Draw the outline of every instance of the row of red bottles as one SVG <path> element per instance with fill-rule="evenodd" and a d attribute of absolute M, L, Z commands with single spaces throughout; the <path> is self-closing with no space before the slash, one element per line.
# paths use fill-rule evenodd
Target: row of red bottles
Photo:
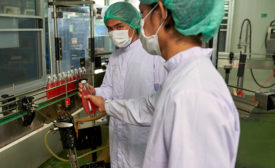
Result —
<path fill-rule="evenodd" d="M 76 69 L 61 73 L 48 76 L 48 79 L 46 87 L 47 91 L 46 92 L 46 96 L 48 99 L 54 97 L 61 95 L 67 92 L 69 92 L 76 89 L 77 85 L 77 80 L 82 78 L 82 76 L 86 71 L 84 67 L 82 68 Z M 55 88 L 54 89 L 50 89 L 53 88 Z M 56 86 L 61 86 L 59 87 Z M 53 87 L 58 87 L 56 88 Z"/>

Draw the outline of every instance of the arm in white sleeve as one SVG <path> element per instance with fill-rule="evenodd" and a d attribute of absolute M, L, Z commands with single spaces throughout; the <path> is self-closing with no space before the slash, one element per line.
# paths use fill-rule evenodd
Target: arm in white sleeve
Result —
<path fill-rule="evenodd" d="M 107 67 L 105 75 L 102 83 L 100 87 L 96 88 L 95 87 L 96 92 L 96 96 L 100 96 L 104 98 L 105 100 L 110 99 L 112 98 L 113 92 L 112 77 L 113 73 L 112 75 L 113 70 L 112 72 L 112 67 L 109 62 Z"/>
<path fill-rule="evenodd" d="M 239 133 L 238 118 L 235 117 L 237 112 L 234 107 L 234 104 L 227 103 L 226 101 L 216 98 L 215 96 L 208 93 L 204 93 L 197 91 L 192 92 L 187 92 L 175 95 L 168 104 L 170 106 L 164 109 L 168 112 L 164 116 L 164 123 L 163 128 L 166 151 L 168 151 L 168 168 L 174 168 L 179 166 L 185 168 L 233 168 L 235 162 L 237 150 Z"/>
<path fill-rule="evenodd" d="M 152 121 L 154 109 L 155 109 L 156 100 L 158 95 L 158 92 L 146 98 L 145 97 L 141 98 L 125 100 L 118 100 L 110 101 L 105 103 L 105 107 L 107 114 L 111 116 L 126 122 L 130 124 L 144 126 L 150 126 Z"/>

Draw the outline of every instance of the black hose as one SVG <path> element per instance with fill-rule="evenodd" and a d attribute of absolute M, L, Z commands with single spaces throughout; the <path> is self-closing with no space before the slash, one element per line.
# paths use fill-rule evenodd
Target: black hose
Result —
<path fill-rule="evenodd" d="M 275 83 L 274 83 L 269 86 L 264 86 L 260 84 L 259 84 L 254 75 L 253 70 L 251 67 L 250 71 L 253 79 L 258 86 L 262 88 L 270 88 L 274 86 L 275 86 Z"/>
<path fill-rule="evenodd" d="M 251 46 L 252 48 L 252 40 L 251 42 L 252 38 L 252 30 L 251 21 L 247 18 L 245 19 L 244 19 L 243 23 L 242 21 L 241 29 L 239 37 L 239 43 L 240 45 L 243 31 L 243 27 L 246 22 L 248 23 L 249 28 L 250 32 L 249 37 L 249 54 L 250 52 L 249 57 L 251 57 L 252 50 Z"/>

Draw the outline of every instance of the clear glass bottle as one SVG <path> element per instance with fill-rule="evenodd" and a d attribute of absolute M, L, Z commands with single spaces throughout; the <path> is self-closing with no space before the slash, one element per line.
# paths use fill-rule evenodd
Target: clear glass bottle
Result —
<path fill-rule="evenodd" d="M 90 99 L 85 99 L 84 97 L 88 95 L 91 95 L 92 93 L 92 92 L 89 87 L 88 88 L 87 82 L 86 80 L 82 80 L 81 82 L 83 86 L 82 93 L 82 103 L 84 110 L 88 116 L 89 115 L 92 114 L 96 112 L 96 107 L 92 102 Z"/>

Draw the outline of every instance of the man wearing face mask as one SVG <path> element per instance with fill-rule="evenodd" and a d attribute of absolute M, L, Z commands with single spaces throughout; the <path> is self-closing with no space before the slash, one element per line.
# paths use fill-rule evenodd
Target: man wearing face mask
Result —
<path fill-rule="evenodd" d="M 110 56 L 108 65 L 102 85 L 98 88 L 90 87 L 96 96 L 101 96 L 106 100 L 136 98 L 146 96 L 157 91 L 166 76 L 166 71 L 163 66 L 164 60 L 159 56 L 154 56 L 147 53 L 143 48 L 138 36 L 140 24 L 140 13 L 129 2 L 118 2 L 111 5 L 105 12 L 104 22 L 108 30 L 111 40 L 118 49 Z M 145 150 L 148 138 L 149 131 L 149 127 L 143 127 L 131 125 L 117 119 L 110 117 L 109 127 L 111 168 L 138 168 L 142 167 L 142 162 L 144 158 Z"/>
<path fill-rule="evenodd" d="M 234 168 L 237 154 L 240 131 L 239 116 L 233 100 L 224 80 L 212 64 L 210 58 L 212 53 L 212 49 L 201 47 L 203 41 L 207 41 L 214 37 L 218 30 L 224 14 L 224 0 L 140 0 L 140 10 L 142 14 L 140 39 L 144 48 L 151 54 L 161 54 L 166 61 L 164 65 L 168 72 L 168 76 L 157 93 L 147 98 L 143 98 L 124 100 L 105 101 L 101 97 L 95 96 L 86 96 L 91 99 L 100 111 L 104 111 L 111 116 L 132 124 L 141 125 L 150 125 L 151 129 L 144 159 L 143 168 Z"/>

